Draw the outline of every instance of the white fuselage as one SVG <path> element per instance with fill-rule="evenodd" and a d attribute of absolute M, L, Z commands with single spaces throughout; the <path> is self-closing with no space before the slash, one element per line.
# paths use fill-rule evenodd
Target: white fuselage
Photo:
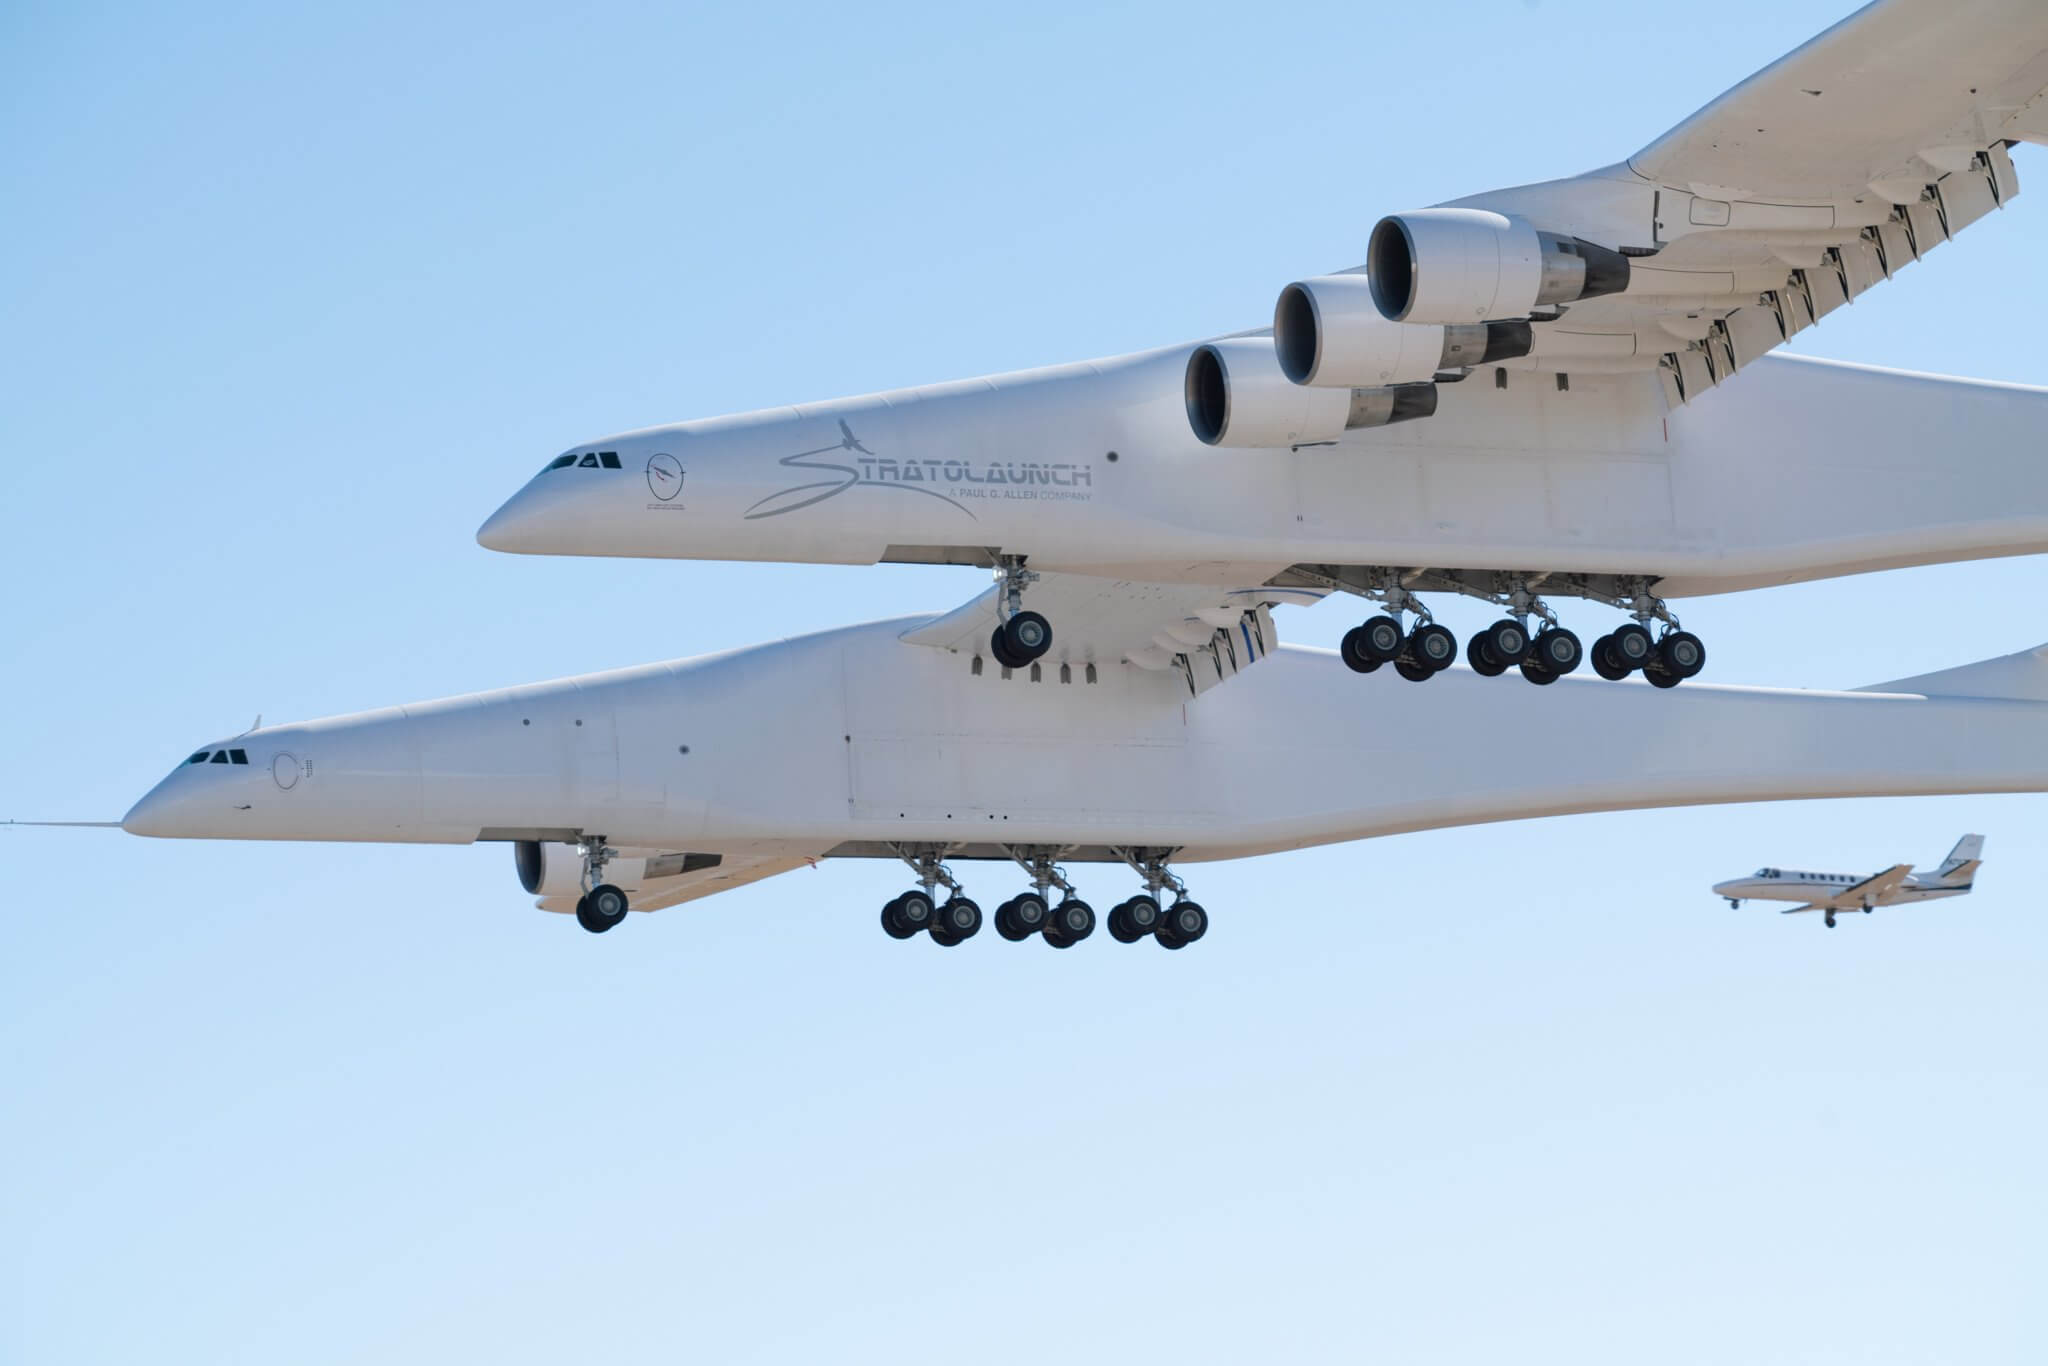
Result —
<path fill-rule="evenodd" d="M 2034 457 L 2048 435 L 2048 390 L 1935 378 L 1787 358 L 1766 358 L 1690 405 L 1667 412 L 1654 375 L 1579 373 L 1560 391 L 1550 375 L 1484 370 L 1442 389 L 1437 416 L 1297 449 L 1226 449 L 1203 445 L 1190 431 L 1182 383 L 1189 346 L 1114 359 L 647 429 L 581 445 L 530 481 L 479 530 L 485 546 L 534 553 L 866 564 L 884 560 L 985 564 L 992 552 L 1026 555 L 1032 568 L 1164 581 L 1253 586 L 1294 564 L 1649 575 L 1673 598 L 1911 564 L 2048 550 L 2048 465 Z"/>
<path fill-rule="evenodd" d="M 1714 893 L 1732 901 L 1763 900 L 1809 903 L 1822 903 L 1839 896 L 1871 875 L 1841 875 L 1773 869 L 1715 884 Z M 1916 872 L 1897 888 L 1868 899 L 1870 906 L 1888 906 L 1962 895 L 1973 889 L 1969 883 L 1944 882 L 1938 874 Z"/>
<path fill-rule="evenodd" d="M 863 625 L 717 655 L 297 724 L 264 727 L 232 740 L 247 764 L 181 764 L 134 807 L 124 825 L 137 834 L 210 838 L 438 842 L 605 836 L 621 847 L 793 857 L 886 852 L 899 841 L 994 853 L 1021 843 L 1058 846 L 1080 859 L 1131 846 L 1175 848 L 1185 860 L 1231 857 L 1433 827 L 1582 811 L 1785 798 L 2042 790 L 2048 787 L 2048 703 L 1699 686 L 1672 691 L 1572 677 L 1546 689 L 1506 686 L 1455 668 L 1423 688 L 1381 675 L 1361 679 L 1327 651 L 1285 648 L 1192 702 L 1180 677 L 1106 664 L 1096 684 L 982 670 L 967 656 L 899 641 L 921 619 Z M 1400 723 L 1369 701 L 1373 689 L 1398 695 Z"/>

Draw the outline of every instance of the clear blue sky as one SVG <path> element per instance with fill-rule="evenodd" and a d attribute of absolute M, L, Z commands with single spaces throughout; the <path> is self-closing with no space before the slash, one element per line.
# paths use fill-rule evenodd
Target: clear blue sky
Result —
<path fill-rule="evenodd" d="M 1191 871 L 1216 928 L 1198 949 L 894 944 L 874 924 L 901 871 L 832 864 L 593 937 L 527 904 L 504 849 L 157 843 L 99 831 L 0 831 L 0 1361 L 28 1363 L 1357 1361 L 2001 1363 L 2048 1359 L 2041 1161 L 2048 1006 L 2042 797 L 1716 807 L 1439 832 Z M 1612 162 L 1843 12 L 1842 0 L 1749 0 L 1697 7 L 1555 2 L 1448 5 L 337 6 L 12 4 L 0 10 L 0 566 L 8 591 L 0 816 L 112 818 L 195 743 L 246 726 L 718 649 L 862 618 L 952 606 L 982 585 L 975 571 L 527 560 L 479 550 L 473 528 L 545 458 L 575 440 L 643 424 L 1092 356 L 1257 324 L 1286 279 L 1355 262 L 1377 214 Z M 2027 560 L 1868 577 L 1688 605 L 1718 680 L 1830 686 L 1891 678 L 2048 641 L 2043 564 Z M 2014 380 L 2048 380 L 2048 157 L 2024 149 L 2029 195 L 1799 341 L 1811 354 Z M 1709 882 L 1769 861 L 1849 869 L 1936 858 L 1967 828 L 1988 834 L 1990 864 L 1974 897 L 1822 928 L 1714 900 Z M 1290 639 L 1330 645 L 1358 612 L 1340 603 L 1282 615 Z M 1132 879 L 1091 869 L 1082 889 L 1106 906 Z M 988 868 L 972 885 L 992 905 L 1017 879 Z"/>

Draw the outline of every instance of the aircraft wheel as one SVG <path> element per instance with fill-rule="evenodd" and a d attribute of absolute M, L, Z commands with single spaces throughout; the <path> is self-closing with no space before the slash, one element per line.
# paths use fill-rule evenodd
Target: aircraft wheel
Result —
<path fill-rule="evenodd" d="M 1657 658 L 1667 671 L 1682 680 L 1696 676 L 1705 666 L 1705 653 L 1703 644 L 1698 637 L 1689 632 L 1675 630 L 1657 643 Z"/>
<path fill-rule="evenodd" d="M 1505 672 L 1507 665 L 1495 656 L 1482 635 L 1475 635 L 1468 640 L 1466 652 L 1468 664 L 1475 673 L 1488 677 L 1497 676 Z"/>
<path fill-rule="evenodd" d="M 1045 900 L 1035 892 L 1025 892 L 999 906 L 996 919 L 998 932 L 1012 942 L 1020 941 L 1044 929 L 1049 918 Z"/>
<path fill-rule="evenodd" d="M 1548 686 L 1556 681 L 1557 675 L 1546 669 L 1532 657 L 1523 659 L 1518 667 L 1526 680 L 1539 686 Z"/>
<path fill-rule="evenodd" d="M 1399 675 L 1410 682 L 1427 681 L 1435 676 L 1436 670 L 1413 662 L 1405 658 L 1394 661 L 1394 667 Z"/>
<path fill-rule="evenodd" d="M 1011 654 L 1027 664 L 1040 658 L 1050 649 L 1052 642 L 1052 629 L 1046 619 L 1036 612 L 1022 611 L 1013 615 L 999 627 Z"/>
<path fill-rule="evenodd" d="M 1639 624 L 1631 623 L 1619 627 L 1607 637 L 1611 644 L 1611 654 L 1616 664 L 1631 670 L 1644 667 L 1654 655 L 1655 645 L 1647 629 Z"/>
<path fill-rule="evenodd" d="M 1096 929 L 1096 916 L 1089 904 L 1075 897 L 1067 897 L 1053 911 L 1044 931 L 1047 941 L 1062 949 L 1089 937 Z"/>
<path fill-rule="evenodd" d="M 1009 644 L 1003 627 L 998 626 L 992 634 L 990 642 L 990 652 L 992 656 L 1001 667 L 1014 670 L 1026 667 L 1030 661 L 1016 654 Z"/>
<path fill-rule="evenodd" d="M 1664 689 L 1675 688 L 1683 681 L 1681 677 L 1663 666 L 1661 661 L 1654 661 L 1643 669 L 1645 680 L 1656 687 Z"/>
<path fill-rule="evenodd" d="M 1167 909 L 1154 935 L 1160 943 L 1169 949 L 1177 949 L 1198 941 L 1206 935 L 1209 925 L 1209 919 L 1203 907 L 1191 900 L 1182 900 Z"/>
<path fill-rule="evenodd" d="M 1529 638 L 1523 627 L 1512 619 L 1502 619 L 1489 626 L 1481 635 L 1493 655 L 1505 665 L 1519 664 L 1529 651 Z"/>
<path fill-rule="evenodd" d="M 931 932 L 934 939 L 950 947 L 974 936 L 982 927 L 983 918 L 979 906 L 967 897 L 954 895 L 938 908 L 932 923 Z"/>
<path fill-rule="evenodd" d="M 1363 674 L 1368 674 L 1378 669 L 1384 661 L 1364 653 L 1362 643 L 1364 627 L 1353 627 L 1345 634 L 1340 643 L 1340 655 L 1346 665 L 1354 671 Z"/>
<path fill-rule="evenodd" d="M 1835 912 L 1831 910 L 1825 913 L 1824 919 L 1824 923 L 1827 928 L 1832 929 L 1836 927 L 1836 921 Z"/>
<path fill-rule="evenodd" d="M 1445 627 L 1432 622 L 1419 626 L 1409 637 L 1405 656 L 1434 673 L 1449 667 L 1457 659 L 1457 645 L 1455 635 Z"/>
<path fill-rule="evenodd" d="M 1614 656 L 1614 636 L 1600 636 L 1589 653 L 1589 658 L 1594 670 L 1601 678 L 1611 681 L 1618 681 L 1626 678 L 1634 670 Z"/>
<path fill-rule="evenodd" d="M 1367 620 L 1358 629 L 1358 650 L 1362 656 L 1385 662 L 1393 661 L 1402 654 L 1405 638 L 1399 622 L 1393 616 L 1381 615 Z"/>
<path fill-rule="evenodd" d="M 1578 637 L 1573 632 L 1561 627 L 1549 627 L 1538 633 L 1533 643 L 1531 657 L 1540 661 L 1543 668 L 1554 676 L 1563 676 L 1576 670 L 1583 658 L 1583 650 Z"/>
<path fill-rule="evenodd" d="M 931 897 L 921 889 L 907 892 L 894 899 L 884 907 L 884 928 L 897 938 L 908 938 L 931 927 L 934 922 L 934 907 Z"/>
<path fill-rule="evenodd" d="M 578 922 L 586 930 L 593 933 L 604 933 L 622 923 L 629 908 L 628 896 L 616 886 L 605 884 L 595 888 L 579 900 L 576 911 Z"/>

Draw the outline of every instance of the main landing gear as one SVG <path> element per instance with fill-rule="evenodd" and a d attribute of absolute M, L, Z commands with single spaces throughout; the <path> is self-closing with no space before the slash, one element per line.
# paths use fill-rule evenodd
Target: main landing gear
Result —
<path fill-rule="evenodd" d="M 1036 936 L 1055 949 L 1066 950 L 1093 935 L 1097 925 L 1096 911 L 1072 887 L 1056 860 L 1062 849 L 1056 846 L 1014 846 L 1007 852 L 1030 875 L 1031 888 L 1003 902 L 992 916 L 998 935 L 1014 943 Z M 1180 949 L 1202 938 L 1208 931 L 1207 911 L 1186 897 L 1184 883 L 1167 869 L 1168 853 L 1148 850 L 1117 851 L 1144 878 L 1146 891 L 1119 904 L 1106 916 L 1111 936 L 1124 944 L 1150 937 L 1168 949 Z M 970 938 L 981 928 L 981 911 L 963 892 L 941 860 L 943 849 L 899 849 L 899 855 L 918 872 L 919 887 L 892 899 L 881 911 L 882 928 L 894 939 L 908 939 L 924 931 L 937 943 L 950 947 Z M 932 889 L 944 885 L 951 895 L 941 903 Z M 1174 900 L 1162 907 L 1161 892 L 1170 889 Z"/>
<path fill-rule="evenodd" d="M 1505 592 L 1481 592 L 1460 584 L 1458 591 L 1501 605 L 1508 614 L 1468 640 L 1464 653 L 1469 667 L 1480 676 L 1497 677 L 1512 668 L 1533 684 L 1545 687 L 1589 662 L 1600 677 L 1616 682 L 1639 670 L 1653 686 L 1666 689 L 1698 674 L 1705 666 L 1705 649 L 1698 637 L 1682 630 L 1664 602 L 1648 593 L 1648 580 L 1630 580 L 1633 591 L 1612 598 L 1581 587 L 1569 590 L 1629 610 L 1637 619 L 1598 639 L 1589 651 L 1535 591 L 1537 579 L 1510 580 Z M 1432 620 L 1426 607 L 1396 571 L 1378 572 L 1365 588 L 1347 581 L 1343 587 L 1391 608 L 1347 632 L 1340 643 L 1340 656 L 1354 672 L 1371 673 L 1390 663 L 1405 680 L 1425 681 L 1452 664 L 1459 650 L 1453 633 Z M 1404 631 L 1402 619 L 1407 612 L 1420 618 L 1413 631 Z M 1661 635 L 1651 636 L 1652 621 L 1661 623 Z"/>
<path fill-rule="evenodd" d="M 998 664 L 1007 669 L 1022 669 L 1048 653 L 1052 643 L 1052 628 L 1043 615 L 1022 608 L 1023 589 L 1040 576 L 1025 568 L 1022 556 L 1000 556 L 997 572 L 997 604 L 998 624 L 991 636 L 990 651 Z"/>
<path fill-rule="evenodd" d="M 602 882 L 603 866 L 617 855 L 601 836 L 590 836 L 577 841 L 583 860 L 582 884 L 586 890 L 578 901 L 575 913 L 579 924 L 590 933 L 603 933 L 622 923 L 630 907 L 627 894 L 618 887 Z"/>
<path fill-rule="evenodd" d="M 927 931 L 934 942 L 946 947 L 953 947 L 980 932 L 983 918 L 979 906 L 965 896 L 936 851 L 899 851 L 899 856 L 917 872 L 919 887 L 903 894 L 885 904 L 881 916 L 882 927 L 893 939 L 906 939 Z M 949 892 L 944 902 L 937 901 L 934 888 L 943 885 Z"/>

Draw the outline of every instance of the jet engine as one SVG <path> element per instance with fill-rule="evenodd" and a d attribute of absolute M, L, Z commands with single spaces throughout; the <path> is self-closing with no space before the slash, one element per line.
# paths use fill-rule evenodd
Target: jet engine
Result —
<path fill-rule="evenodd" d="M 1532 330 L 1527 320 L 1450 324 L 1392 322 L 1379 311 L 1368 276 L 1354 273 L 1311 278 L 1288 285 L 1280 294 L 1274 315 L 1274 344 L 1280 368 L 1288 379 L 1299 385 L 1346 387 L 1396 385 L 1430 380 L 1438 372 L 1527 355 L 1532 347 Z"/>
<path fill-rule="evenodd" d="M 1580 239 L 1542 231 L 1523 218 L 1478 209 L 1436 208 L 1383 217 L 1369 238 L 1366 270 L 1375 304 L 1386 319 L 1398 322 L 1456 324 L 1525 317 L 1537 308 L 1615 293 L 1627 288 L 1630 272 L 1628 257 Z"/>
<path fill-rule="evenodd" d="M 1223 339 L 1198 346 L 1190 356 L 1185 375 L 1186 408 L 1192 430 L 1207 445 L 1226 447 L 1280 447 L 1332 441 L 1348 429 L 1377 426 L 1433 415 L 1437 402 L 1436 385 L 1427 383 L 1359 388 L 1313 387 L 1294 383 L 1283 374 L 1271 339 L 1260 337 Z"/>
<path fill-rule="evenodd" d="M 576 846 L 560 842 L 516 841 L 513 846 L 516 869 L 520 884 L 527 893 L 539 897 L 580 897 L 586 889 L 582 885 L 582 855 Z M 639 887 L 644 880 L 647 858 L 614 857 L 605 866 L 603 881 L 629 891 Z"/>

